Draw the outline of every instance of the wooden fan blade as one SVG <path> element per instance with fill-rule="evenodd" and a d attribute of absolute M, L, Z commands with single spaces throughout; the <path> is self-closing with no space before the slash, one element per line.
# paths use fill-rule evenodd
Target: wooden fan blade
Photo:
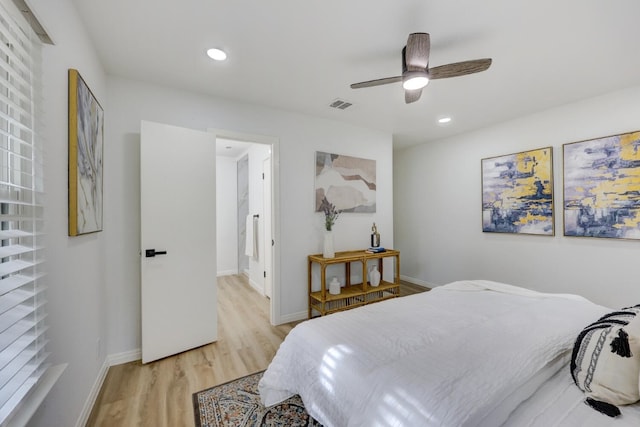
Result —
<path fill-rule="evenodd" d="M 406 47 L 405 54 L 405 60 L 407 71 L 424 71 L 428 66 L 430 50 L 430 37 L 428 33 L 413 33 L 409 35 Z"/>
<path fill-rule="evenodd" d="M 429 79 L 438 79 L 456 77 L 481 72 L 489 68 L 492 62 L 491 58 L 487 58 L 483 59 L 473 60 L 448 64 L 428 69 L 428 75 Z"/>
<path fill-rule="evenodd" d="M 391 77 L 362 82 L 352 84 L 349 86 L 353 89 L 370 87 L 394 83 L 402 81 L 402 76 L 398 76 L 394 77 Z"/>
<path fill-rule="evenodd" d="M 422 92 L 422 89 L 418 89 L 414 90 L 405 90 L 405 101 L 407 104 L 412 103 L 419 100 Z"/>

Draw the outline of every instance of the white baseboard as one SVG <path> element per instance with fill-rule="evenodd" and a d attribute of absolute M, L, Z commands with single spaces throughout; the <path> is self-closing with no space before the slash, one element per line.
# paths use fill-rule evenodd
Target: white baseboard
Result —
<path fill-rule="evenodd" d="M 265 295 L 264 293 L 263 286 L 254 281 L 249 278 L 249 283 L 259 294 L 263 296 Z"/>
<path fill-rule="evenodd" d="M 109 367 L 106 358 L 98 373 L 96 380 L 93 385 L 87 398 L 84 405 L 79 417 L 76 423 L 76 427 L 82 427 L 86 426 L 88 420 L 101 388 L 103 384 L 107 374 Z"/>
<path fill-rule="evenodd" d="M 107 362 L 109 367 L 139 360 L 141 360 L 141 349 L 131 350 L 131 351 L 113 354 L 107 356 Z"/>
<path fill-rule="evenodd" d="M 104 362 L 99 371 L 95 382 L 84 405 L 80 415 L 76 423 L 76 427 L 83 427 L 86 425 L 92 410 L 110 367 L 117 365 L 142 359 L 140 349 L 127 352 L 109 355 L 106 357 Z"/>
<path fill-rule="evenodd" d="M 238 270 L 236 269 L 234 270 L 230 270 L 218 271 L 217 273 L 217 277 L 224 276 L 232 275 L 236 275 L 238 274 Z"/>
<path fill-rule="evenodd" d="M 400 279 L 417 285 L 430 288 L 431 288 L 439 286 L 419 279 L 403 275 L 400 275 Z"/>
<path fill-rule="evenodd" d="M 300 312 L 289 314 L 284 316 L 280 316 L 278 325 L 279 324 L 283 324 L 302 320 L 306 320 L 308 317 L 308 312 L 306 311 L 302 311 L 304 312 Z"/>

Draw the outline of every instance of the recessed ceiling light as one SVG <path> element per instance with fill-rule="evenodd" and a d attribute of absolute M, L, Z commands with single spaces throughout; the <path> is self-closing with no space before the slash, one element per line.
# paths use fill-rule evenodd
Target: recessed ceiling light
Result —
<path fill-rule="evenodd" d="M 227 56 L 227 55 L 223 50 L 216 48 L 212 48 L 207 50 L 207 55 L 214 60 L 218 61 L 222 61 L 226 60 Z"/>
<path fill-rule="evenodd" d="M 450 116 L 443 116 L 438 119 L 438 123 L 443 125 L 446 124 L 450 123 L 452 119 Z"/>

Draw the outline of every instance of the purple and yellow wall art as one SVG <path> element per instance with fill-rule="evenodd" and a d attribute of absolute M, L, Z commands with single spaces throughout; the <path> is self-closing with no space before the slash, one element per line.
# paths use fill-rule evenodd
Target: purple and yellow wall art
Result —
<path fill-rule="evenodd" d="M 564 177 L 564 236 L 578 236 L 629 239 L 640 239 L 640 131 L 567 144 L 563 144 Z"/>
<path fill-rule="evenodd" d="M 552 148 L 548 147 L 504 156 L 482 159 L 482 222 L 483 232 L 509 233 L 543 235 L 554 236 L 553 190 L 552 167 Z"/>

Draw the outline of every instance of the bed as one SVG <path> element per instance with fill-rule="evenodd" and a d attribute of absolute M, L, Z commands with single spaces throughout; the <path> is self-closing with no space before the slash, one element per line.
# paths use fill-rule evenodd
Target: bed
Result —
<path fill-rule="evenodd" d="M 263 403 L 269 407 L 295 394 L 300 395 L 310 415 L 327 427 L 362 426 L 373 427 L 410 426 L 574 426 L 640 426 L 640 410 L 637 404 L 621 408 L 622 416 L 615 419 L 604 416 L 583 404 L 584 396 L 572 382 L 568 364 L 576 337 L 581 329 L 611 310 L 576 295 L 541 293 L 505 284 L 487 281 L 458 281 L 423 293 L 374 304 L 301 323 L 289 333 L 260 381 L 259 390 Z"/>

